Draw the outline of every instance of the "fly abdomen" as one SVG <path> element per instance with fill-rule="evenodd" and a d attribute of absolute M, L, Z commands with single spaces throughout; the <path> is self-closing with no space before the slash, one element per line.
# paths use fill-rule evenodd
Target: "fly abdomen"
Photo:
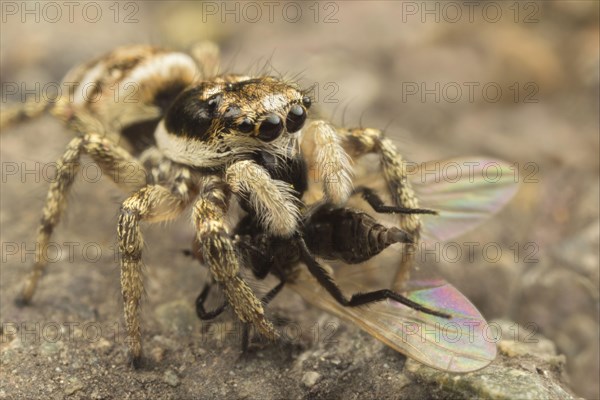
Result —
<path fill-rule="evenodd" d="M 313 254 L 326 259 L 337 259 L 352 264 L 367 261 L 384 250 L 390 245 L 396 243 L 412 243 L 412 239 L 408 233 L 396 227 L 389 228 L 379 223 L 367 213 L 349 208 L 339 208 L 321 207 L 309 217 L 305 224 L 304 233 L 305 241 Z"/>

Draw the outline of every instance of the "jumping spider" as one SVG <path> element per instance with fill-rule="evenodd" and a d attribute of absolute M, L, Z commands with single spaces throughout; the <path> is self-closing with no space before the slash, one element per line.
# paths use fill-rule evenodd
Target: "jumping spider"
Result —
<path fill-rule="evenodd" d="M 52 233 L 65 208 L 67 195 L 75 177 L 81 154 L 88 154 L 122 189 L 131 194 L 122 204 L 117 229 L 120 253 L 122 294 L 131 356 L 134 364 L 139 362 L 142 352 L 139 318 L 140 300 L 143 290 L 141 267 L 143 241 L 139 222 L 158 222 L 173 219 L 191 205 L 193 223 L 204 260 L 239 318 L 252 324 L 263 335 L 272 338 L 276 335 L 272 325 L 264 316 L 263 306 L 248 286 L 238 275 L 239 261 L 226 219 L 232 197 L 241 200 L 251 208 L 264 232 L 277 237 L 291 237 L 298 229 L 301 203 L 288 183 L 273 178 L 264 164 L 301 154 L 306 163 L 316 166 L 326 203 L 343 205 L 352 191 L 350 158 L 373 152 L 381 154 L 384 171 L 398 206 L 414 207 L 416 202 L 409 186 L 403 182 L 403 164 L 392 145 L 375 130 L 340 130 L 325 121 L 310 121 L 304 127 L 311 101 L 309 97 L 293 83 L 270 77 L 254 77 L 238 75 L 218 75 L 218 49 L 207 42 L 195 49 L 194 56 L 147 46 L 123 47 L 73 69 L 64 79 L 69 93 L 50 104 L 25 104 L 20 108 L 2 113 L 2 126 L 28 119 L 49 111 L 63 121 L 68 128 L 76 133 L 58 163 L 56 178 L 50 186 L 37 236 L 38 252 L 33 268 L 18 299 L 19 304 L 29 304 L 47 264 L 44 254 Z M 413 237 L 418 234 L 418 218 L 409 218 L 405 227 Z M 82 87 L 94 87 L 94 101 L 82 94 Z M 268 160 L 257 160 L 257 153 L 268 155 Z M 114 99 L 114 87 L 120 88 L 118 99 Z"/>
<path fill-rule="evenodd" d="M 143 354 L 139 313 L 143 284 L 141 268 L 143 240 L 140 225 L 142 221 L 154 223 L 174 219 L 190 206 L 197 239 L 204 260 L 240 321 L 251 324 L 265 337 L 274 338 L 277 332 L 265 317 L 262 303 L 239 275 L 239 255 L 226 221 L 232 200 L 243 202 L 254 216 L 261 232 L 270 237 L 288 239 L 298 233 L 303 203 L 290 183 L 278 178 L 277 164 L 284 171 L 286 161 L 300 157 L 316 174 L 319 185 L 317 196 L 331 206 L 344 205 L 353 191 L 351 159 L 356 160 L 367 154 L 377 154 L 394 207 L 416 209 L 418 204 L 406 176 L 406 166 L 390 140 L 386 139 L 378 129 L 339 129 L 324 120 L 308 120 L 311 98 L 294 83 L 273 77 L 218 74 L 218 49 L 212 43 L 196 46 L 191 55 L 147 46 L 125 46 L 71 70 L 63 80 L 69 91 L 57 100 L 47 104 L 25 104 L 20 108 L 3 112 L 0 127 L 29 119 L 48 111 L 60 119 L 76 134 L 57 163 L 56 179 L 50 185 L 37 235 L 36 260 L 18 299 L 20 304 L 29 304 L 47 264 L 44 251 L 65 208 L 67 196 L 78 170 L 81 154 L 88 154 L 112 180 L 130 195 L 121 205 L 117 230 L 120 253 L 121 283 L 128 343 L 133 364 L 137 366 Z M 420 223 L 418 214 L 401 214 L 399 225 L 415 242 L 419 239 Z"/>

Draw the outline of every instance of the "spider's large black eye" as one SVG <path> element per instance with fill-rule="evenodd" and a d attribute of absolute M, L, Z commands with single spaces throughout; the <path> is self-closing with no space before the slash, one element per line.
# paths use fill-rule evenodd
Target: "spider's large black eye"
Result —
<path fill-rule="evenodd" d="M 283 129 L 283 122 L 281 118 L 275 114 L 271 114 L 260 124 L 258 138 L 263 141 L 268 142 L 275 140 L 282 133 Z"/>
<path fill-rule="evenodd" d="M 245 133 L 249 133 L 253 131 L 254 129 L 254 125 L 252 121 L 248 118 L 244 118 L 237 128 L 240 132 Z"/>
<path fill-rule="evenodd" d="M 312 103 L 311 98 L 307 96 L 305 96 L 302 98 L 302 102 L 306 109 L 309 109 Z"/>
<path fill-rule="evenodd" d="M 286 128 L 289 133 L 293 133 L 299 131 L 303 126 L 306 119 L 306 113 L 303 107 L 297 104 L 296 104 L 291 107 L 289 112 L 286 118 Z"/>

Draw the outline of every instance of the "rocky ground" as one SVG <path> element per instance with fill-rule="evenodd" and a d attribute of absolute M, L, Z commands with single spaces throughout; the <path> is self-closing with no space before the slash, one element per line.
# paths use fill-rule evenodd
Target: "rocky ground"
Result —
<path fill-rule="evenodd" d="M 185 48 L 199 39 L 209 38 L 221 42 L 227 69 L 244 72 L 260 70 L 267 60 L 277 72 L 299 76 L 304 86 L 316 84 L 315 100 L 322 115 L 344 125 L 387 126 L 387 133 L 410 160 L 418 161 L 467 155 L 483 155 L 518 163 L 520 190 L 512 204 L 483 227 L 455 241 L 464 248 L 466 242 L 499 244 L 502 257 L 493 260 L 477 250 L 471 253 L 473 262 L 452 262 L 445 256 L 427 266 L 457 286 L 489 320 L 499 319 L 505 337 L 499 344 L 499 357 L 488 369 L 465 375 L 440 373 L 414 363 L 348 324 L 308 306 L 295 294 L 285 293 L 273 306 L 273 313 L 286 323 L 299 327 L 299 335 L 272 344 L 256 343 L 248 355 L 239 355 L 239 332 L 225 320 L 225 338 L 196 321 L 192 306 L 206 273 L 178 251 L 189 243 L 192 232 L 185 219 L 166 226 L 147 227 L 146 298 L 143 314 L 147 361 L 143 370 L 133 371 L 126 365 L 118 277 L 113 248 L 117 207 L 123 196 L 105 178 L 96 181 L 92 166 L 76 185 L 69 210 L 55 237 L 60 252 L 41 285 L 32 307 L 20 309 L 12 303 L 31 260 L 34 234 L 54 161 L 70 137 L 49 117 L 2 133 L 0 154 L 2 159 L 0 319 L 2 323 L 0 399 L 60 398 L 355 398 L 570 398 L 574 395 L 594 399 L 600 397 L 598 313 L 599 286 L 598 77 L 598 2 L 557 1 L 549 3 L 520 3 L 518 10 L 502 4 L 499 20 L 475 8 L 472 23 L 465 8 L 456 22 L 450 9 L 440 8 L 440 19 L 424 14 L 425 2 L 320 2 L 318 15 L 305 4 L 302 17 L 295 23 L 291 9 L 275 8 L 271 24 L 266 7 L 255 23 L 253 10 L 239 2 L 238 15 L 221 15 L 220 3 L 125 3 L 117 16 L 109 3 L 100 3 L 101 17 L 96 23 L 76 9 L 71 23 L 65 8 L 62 19 L 52 22 L 52 10 L 40 8 L 41 20 L 7 14 L 1 28 L 2 107 L 19 97 L 6 95 L 16 87 L 20 93 L 39 81 L 38 92 L 49 82 L 57 82 L 69 67 L 120 44 L 144 42 Z M 500 97 L 480 91 L 484 86 L 503 90 Z M 430 95 L 422 94 L 421 89 L 434 88 Z M 463 89 L 459 98 L 450 90 Z M 476 89 L 469 99 L 469 85 Z"/>

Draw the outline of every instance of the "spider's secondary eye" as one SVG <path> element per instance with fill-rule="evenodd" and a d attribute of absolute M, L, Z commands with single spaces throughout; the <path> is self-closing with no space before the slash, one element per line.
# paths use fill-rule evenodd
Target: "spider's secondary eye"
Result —
<path fill-rule="evenodd" d="M 259 130 L 258 138 L 263 141 L 268 142 L 275 140 L 282 133 L 283 129 L 283 123 L 282 119 L 278 116 L 274 114 L 270 114 L 261 124 Z"/>
<path fill-rule="evenodd" d="M 299 131 L 303 126 L 306 119 L 306 113 L 304 110 L 304 108 L 297 104 L 294 104 L 291 108 L 287 116 L 286 121 L 286 128 L 289 133 L 293 133 Z"/>
<path fill-rule="evenodd" d="M 249 133 L 253 131 L 254 129 L 254 125 L 252 121 L 248 118 L 245 118 L 238 126 L 237 128 L 240 132 L 245 133 Z"/>
<path fill-rule="evenodd" d="M 302 98 L 302 102 L 306 109 L 309 109 L 312 103 L 312 102 L 310 98 L 311 97 L 305 96 Z"/>

